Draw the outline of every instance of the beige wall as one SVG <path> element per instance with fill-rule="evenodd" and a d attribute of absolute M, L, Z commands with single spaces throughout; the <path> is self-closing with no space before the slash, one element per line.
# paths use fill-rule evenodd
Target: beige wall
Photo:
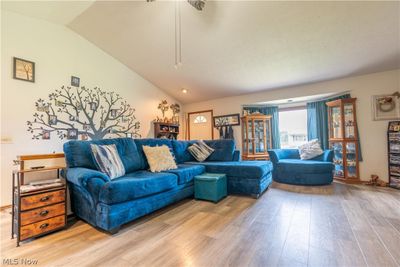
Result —
<path fill-rule="evenodd" d="M 99 86 L 103 89 L 117 92 L 136 109 L 136 117 L 142 123 L 141 131 L 142 137 L 153 137 L 153 129 L 150 121 L 161 114 L 157 109 L 158 102 L 165 98 L 171 103 L 176 102 L 152 84 L 80 36 L 65 27 L 2 10 L 1 41 L 1 138 L 8 138 L 12 140 L 9 144 L 1 143 L 1 192 L 0 207 L 11 203 L 11 180 L 12 160 L 19 154 L 31 154 L 61 152 L 63 142 L 54 136 L 49 140 L 31 140 L 31 134 L 27 132 L 26 120 L 32 120 L 35 109 L 34 102 L 39 98 L 47 99 L 49 93 L 63 85 L 69 85 L 71 75 L 81 77 L 81 84 L 90 87 Z M 32 83 L 12 79 L 12 58 L 15 56 L 36 62 L 36 82 Z"/>
<path fill-rule="evenodd" d="M 386 132 L 388 121 L 372 121 L 371 98 L 372 95 L 389 94 L 400 90 L 400 69 L 390 71 L 323 82 L 274 90 L 265 91 L 257 93 L 225 98 L 185 105 L 184 112 L 190 112 L 198 110 L 214 109 L 214 116 L 235 113 L 241 113 L 242 105 L 260 102 L 314 95 L 328 93 L 335 93 L 349 91 L 352 96 L 357 98 L 357 116 L 364 161 L 360 164 L 361 176 L 362 180 L 368 180 L 371 174 L 378 174 L 384 181 L 388 179 L 387 155 Z M 240 127 L 235 127 L 235 136 L 239 149 L 241 146 L 241 131 Z"/>

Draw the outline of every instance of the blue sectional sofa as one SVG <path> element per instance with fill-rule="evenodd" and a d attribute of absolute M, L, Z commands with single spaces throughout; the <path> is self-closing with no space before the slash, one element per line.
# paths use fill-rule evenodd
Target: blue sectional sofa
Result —
<path fill-rule="evenodd" d="M 268 150 L 273 166 L 273 180 L 282 183 L 300 185 L 324 185 L 332 183 L 333 179 L 333 170 L 334 166 L 332 162 L 333 160 L 333 151 L 329 150 L 325 150 L 323 154 L 312 159 L 308 160 L 301 160 L 298 149 L 276 149 L 274 150 Z"/>
<path fill-rule="evenodd" d="M 193 180 L 195 176 L 206 172 L 223 173 L 227 174 L 228 188 L 228 194 L 242 194 L 257 197 L 267 189 L 272 180 L 272 164 L 268 161 L 240 161 L 240 152 L 235 150 L 235 144 L 233 140 L 216 140 L 204 141 L 215 150 L 205 162 L 197 162 L 186 149 L 195 141 L 182 141 L 159 139 L 143 139 L 117 138 L 92 141 L 70 141 L 64 144 L 64 149 L 67 165 L 66 177 L 68 182 L 71 198 L 72 209 L 77 216 L 94 226 L 109 232 L 114 233 L 118 231 L 121 225 L 182 199 L 193 196 L 194 192 Z M 110 180 L 108 176 L 97 170 L 91 154 L 90 144 L 115 144 L 125 168 L 127 174 L 122 177 Z M 178 169 L 155 173 L 148 171 L 148 164 L 142 148 L 145 145 L 153 146 L 168 145 L 176 160 Z"/>

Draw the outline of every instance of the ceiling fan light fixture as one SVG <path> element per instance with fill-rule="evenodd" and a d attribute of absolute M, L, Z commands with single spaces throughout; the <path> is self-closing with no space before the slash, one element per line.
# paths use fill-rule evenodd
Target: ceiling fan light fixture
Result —
<path fill-rule="evenodd" d="M 196 8 L 197 10 L 202 11 L 205 5 L 205 0 L 187 0 L 189 4 Z"/>

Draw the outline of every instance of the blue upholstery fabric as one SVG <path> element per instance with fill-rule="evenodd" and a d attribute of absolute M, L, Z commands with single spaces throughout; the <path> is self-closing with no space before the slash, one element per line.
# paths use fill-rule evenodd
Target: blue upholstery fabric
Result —
<path fill-rule="evenodd" d="M 219 140 L 205 140 L 204 142 L 209 146 L 214 149 L 214 152 L 205 160 L 208 161 L 232 161 L 235 148 L 235 141 L 230 139 L 223 139 Z"/>
<path fill-rule="evenodd" d="M 332 162 L 333 156 L 333 151 L 327 150 L 321 155 L 309 160 L 301 160 L 297 149 L 284 149 L 280 150 L 268 150 L 272 162 L 274 166 L 273 175 L 274 181 L 291 184 L 306 185 L 319 185 L 330 184 L 333 180 L 333 168 L 334 166 Z"/>
<path fill-rule="evenodd" d="M 237 161 L 235 162 L 188 162 L 188 164 L 200 164 L 206 167 L 206 172 L 213 173 L 223 173 L 227 175 L 228 185 L 228 194 L 239 194 L 257 197 L 266 190 L 272 181 L 272 176 L 273 164 L 269 161 Z"/>
<path fill-rule="evenodd" d="M 184 198 L 193 196 L 193 177 L 206 171 L 217 173 L 227 173 L 228 191 L 232 194 L 244 194 L 258 197 L 271 184 L 271 176 L 272 166 L 270 162 L 252 161 L 240 161 L 240 153 L 234 151 L 235 143 L 231 140 L 222 140 L 206 141 L 210 146 L 218 151 L 211 160 L 201 163 L 195 162 L 178 164 L 178 169 L 157 173 L 146 171 L 148 165 L 142 149 L 143 145 L 155 146 L 166 145 L 174 149 L 174 153 L 178 162 L 185 160 L 193 161 L 191 155 L 186 153 L 186 148 L 192 142 L 182 141 L 174 141 L 159 139 L 138 139 L 134 141 L 127 138 L 120 138 L 95 141 L 72 141 L 65 144 L 64 149 L 67 161 L 66 177 L 68 182 L 71 195 L 71 206 L 76 216 L 99 228 L 110 231 L 130 221 Z M 111 181 L 107 175 L 96 170 L 90 150 L 90 144 L 116 144 L 125 168 L 130 171 L 124 176 Z"/>
<path fill-rule="evenodd" d="M 108 139 L 89 141 L 70 141 L 64 144 L 64 149 L 67 165 L 70 168 L 78 167 L 82 167 L 96 170 L 97 168 L 93 158 L 92 151 L 89 144 L 105 145 L 116 144 L 119 155 L 124 165 L 126 173 L 132 172 L 138 170 L 142 168 L 142 158 L 139 154 L 135 142 L 130 138 L 115 138 L 113 139 Z"/>
<path fill-rule="evenodd" d="M 118 204 L 110 205 L 99 203 L 96 208 L 96 226 L 97 226 L 105 230 L 110 230 L 120 226 L 142 216 L 150 213 L 161 208 L 185 198 L 193 196 L 193 184 L 189 185 L 185 184 L 168 191 L 132 201 L 123 202 Z"/>
<path fill-rule="evenodd" d="M 148 138 L 146 139 L 135 139 L 134 142 L 136 143 L 139 154 L 142 161 L 141 169 L 149 169 L 149 166 L 145 155 L 143 150 L 143 146 L 152 146 L 150 147 L 166 145 L 167 146 L 170 148 L 171 152 L 173 152 L 173 148 L 171 140 L 167 139 L 156 139 Z"/>
<path fill-rule="evenodd" d="M 331 172 L 333 169 L 333 164 L 329 162 L 311 160 L 291 159 L 281 159 L 276 165 L 276 167 L 275 167 L 277 171 L 284 172 L 296 170 L 296 172 L 309 173 L 322 173 Z"/>
<path fill-rule="evenodd" d="M 136 172 L 127 174 L 123 177 L 117 178 L 105 184 L 100 190 L 99 201 L 106 204 L 113 204 L 128 201 L 162 192 L 173 188 L 177 186 L 177 176 L 170 173 L 152 173 L 148 171 L 142 170 Z"/>
<path fill-rule="evenodd" d="M 195 176 L 201 174 L 205 172 L 205 167 L 201 165 L 181 164 L 177 164 L 178 168 L 176 169 L 169 170 L 165 171 L 165 172 L 174 174 L 178 176 L 178 183 L 179 185 L 190 182 L 194 179 Z"/>
<path fill-rule="evenodd" d="M 175 156 L 177 163 L 178 164 L 190 161 L 194 161 L 195 160 L 194 158 L 187 149 L 190 146 L 196 142 L 195 140 L 189 141 L 182 141 L 172 140 L 172 144 L 174 151 Z"/>
<path fill-rule="evenodd" d="M 200 164 L 206 167 L 206 172 L 213 173 L 223 173 L 229 176 L 240 177 L 247 178 L 260 179 L 266 174 L 272 171 L 273 167 L 270 161 L 242 161 L 236 162 L 230 161 L 232 162 L 187 162 L 190 164 Z"/>
<path fill-rule="evenodd" d="M 241 159 L 241 154 L 240 150 L 235 150 L 234 153 L 232 161 L 240 161 Z"/>
<path fill-rule="evenodd" d="M 86 186 L 86 185 L 88 181 L 89 180 L 93 178 L 99 178 L 105 182 L 106 182 L 110 181 L 109 177 L 105 174 L 99 171 L 94 170 L 86 168 L 80 168 L 76 167 L 78 168 L 68 168 L 67 172 L 66 173 L 66 177 L 68 181 L 77 185 Z"/>
<path fill-rule="evenodd" d="M 210 201 L 217 202 L 221 199 L 227 196 L 227 178 L 225 174 L 205 173 L 204 174 L 196 176 L 194 181 L 195 191 L 195 198 L 198 199 L 208 200 Z"/>

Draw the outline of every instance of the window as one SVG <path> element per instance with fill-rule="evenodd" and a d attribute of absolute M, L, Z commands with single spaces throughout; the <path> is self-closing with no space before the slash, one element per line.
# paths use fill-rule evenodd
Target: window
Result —
<path fill-rule="evenodd" d="M 199 116 L 196 116 L 193 122 L 194 123 L 206 123 L 207 121 L 206 117 L 202 115 L 197 115 Z"/>
<path fill-rule="evenodd" d="M 307 141 L 307 112 L 306 108 L 301 108 L 297 109 L 285 109 L 279 112 L 279 126 L 280 136 L 281 148 L 296 148 Z"/>

